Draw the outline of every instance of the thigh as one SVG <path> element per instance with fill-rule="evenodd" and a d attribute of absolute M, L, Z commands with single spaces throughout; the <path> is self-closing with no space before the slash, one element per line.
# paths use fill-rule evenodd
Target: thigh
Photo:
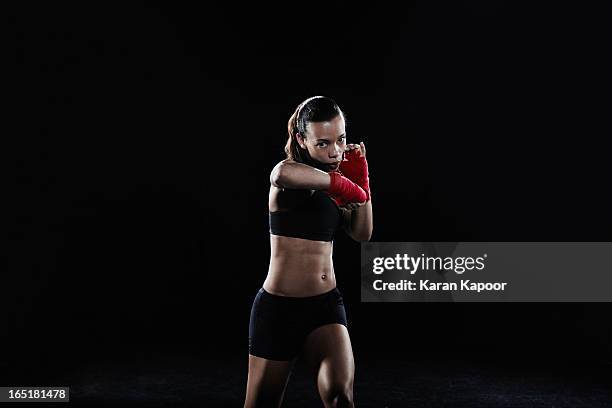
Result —
<path fill-rule="evenodd" d="M 248 373 L 245 408 L 262 407 L 276 407 L 280 406 L 291 372 L 295 360 L 285 361 L 270 360 L 252 355 L 249 355 Z"/>
<path fill-rule="evenodd" d="M 312 331 L 307 337 L 303 349 L 303 356 L 307 364 L 314 376 L 319 386 L 323 385 L 328 386 L 332 384 L 342 385 L 353 384 L 355 367 L 351 343 L 348 331 L 345 325 L 336 323 L 320 326 Z"/>

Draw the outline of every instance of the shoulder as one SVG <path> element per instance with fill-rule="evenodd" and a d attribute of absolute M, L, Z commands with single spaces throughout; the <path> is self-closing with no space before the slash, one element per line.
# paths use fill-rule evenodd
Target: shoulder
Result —
<path fill-rule="evenodd" d="M 275 167 L 281 166 L 286 164 L 290 164 L 297 163 L 296 161 L 288 158 L 282 160 L 275 165 Z"/>
<path fill-rule="evenodd" d="M 278 171 L 279 169 L 285 165 L 296 163 L 295 161 L 288 158 L 287 158 L 283 160 L 282 160 L 275 165 L 273 167 L 272 172 Z"/>
<path fill-rule="evenodd" d="M 272 169 L 270 173 L 270 184 L 276 187 L 282 188 L 279 181 L 283 176 L 292 164 L 297 162 L 288 158 L 282 160 L 275 165 Z"/>

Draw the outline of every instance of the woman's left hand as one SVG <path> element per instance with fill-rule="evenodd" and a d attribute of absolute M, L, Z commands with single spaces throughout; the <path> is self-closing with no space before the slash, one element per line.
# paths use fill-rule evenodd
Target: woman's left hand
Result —
<path fill-rule="evenodd" d="M 339 172 L 365 190 L 367 197 L 366 201 L 370 198 L 369 177 L 368 165 L 365 153 L 365 144 L 362 142 L 358 144 L 347 144 L 343 159 L 339 167 Z"/>
<path fill-rule="evenodd" d="M 348 152 L 356 149 L 359 157 L 363 156 L 365 159 L 366 153 L 366 151 L 365 146 L 363 142 L 358 143 L 360 144 L 347 144 L 346 149 L 345 147 L 345 152 Z"/>

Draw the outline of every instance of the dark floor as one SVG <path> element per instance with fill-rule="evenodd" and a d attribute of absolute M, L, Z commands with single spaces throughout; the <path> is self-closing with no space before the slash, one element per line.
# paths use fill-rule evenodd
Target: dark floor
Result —
<path fill-rule="evenodd" d="M 524 407 L 571 408 L 612 407 L 610 366 L 588 367 L 555 367 L 525 368 L 518 364 L 493 365 L 481 362 L 400 362 L 396 359 L 362 358 L 356 356 L 356 373 L 354 394 L 357 407 L 437 407 L 471 407 Z M 97 363 L 74 363 L 65 368 L 62 373 L 24 372 L 14 377 L 10 381 L 35 381 L 37 385 L 71 386 L 71 403 L 56 406 L 85 406 L 89 407 L 116 406 L 151 407 L 167 406 L 178 407 L 242 407 L 247 375 L 247 356 L 228 358 L 219 356 L 215 359 L 154 353 L 112 360 L 105 359 Z M 321 407 L 314 383 L 299 360 L 292 374 L 286 393 L 284 407 Z M 32 404 L 38 407 L 49 404 Z"/>

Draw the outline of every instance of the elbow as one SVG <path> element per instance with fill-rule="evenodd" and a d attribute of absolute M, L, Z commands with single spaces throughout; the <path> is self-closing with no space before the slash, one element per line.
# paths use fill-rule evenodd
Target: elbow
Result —
<path fill-rule="evenodd" d="M 281 187 L 279 183 L 279 177 L 277 173 L 273 172 L 272 172 L 270 176 L 270 184 L 276 187 Z"/>

